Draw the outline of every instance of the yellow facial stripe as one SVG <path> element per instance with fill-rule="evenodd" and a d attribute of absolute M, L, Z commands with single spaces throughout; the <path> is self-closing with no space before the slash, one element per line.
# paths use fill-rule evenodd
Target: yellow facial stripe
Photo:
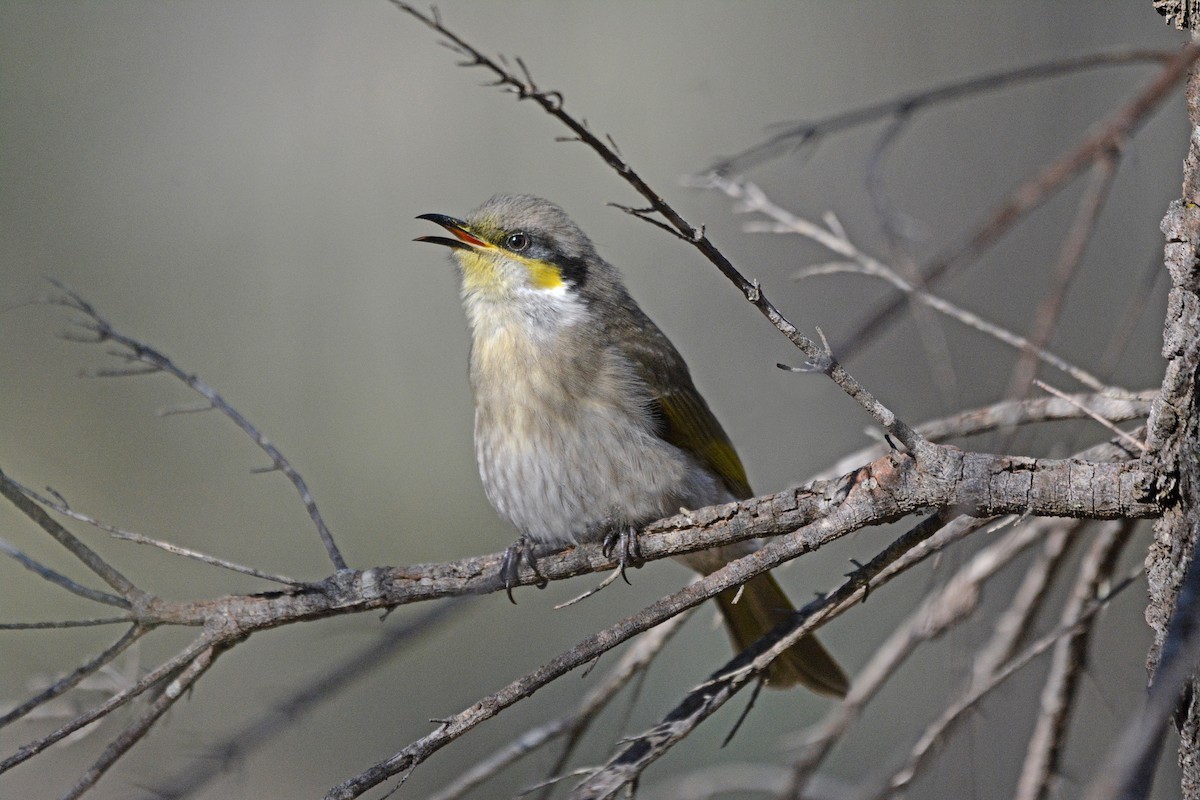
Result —
<path fill-rule="evenodd" d="M 562 287 L 564 283 L 561 272 L 558 267 L 548 262 L 538 260 L 515 257 L 528 268 L 532 285 L 536 288 L 544 290 L 553 290 Z"/>
<path fill-rule="evenodd" d="M 459 250 L 455 252 L 463 268 L 465 288 L 478 291 L 495 290 L 502 288 L 499 274 L 495 268 L 494 262 L 495 258 L 504 258 L 522 264 L 528 271 L 530 283 L 533 287 L 542 290 L 552 290 L 562 287 L 564 283 L 561 272 L 558 267 L 549 262 L 528 258 L 509 252 L 498 252 L 498 248 L 493 249 L 487 250 Z"/>

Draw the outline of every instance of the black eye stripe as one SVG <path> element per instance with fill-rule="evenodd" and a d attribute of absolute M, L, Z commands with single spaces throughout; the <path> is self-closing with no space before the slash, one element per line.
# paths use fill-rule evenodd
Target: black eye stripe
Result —
<path fill-rule="evenodd" d="M 559 250 L 551 236 L 527 232 L 523 230 L 512 230 L 503 236 L 502 245 L 509 252 L 526 254 L 530 257 L 543 260 L 556 266 L 564 279 L 577 286 L 582 286 L 587 279 L 589 269 L 586 259 L 582 256 L 569 256 Z"/>
<path fill-rule="evenodd" d="M 555 260 L 556 265 L 558 266 L 564 279 L 577 286 L 581 286 L 586 282 L 588 275 L 588 266 L 586 260 L 582 258 L 573 258 L 564 256 L 560 254 Z"/>

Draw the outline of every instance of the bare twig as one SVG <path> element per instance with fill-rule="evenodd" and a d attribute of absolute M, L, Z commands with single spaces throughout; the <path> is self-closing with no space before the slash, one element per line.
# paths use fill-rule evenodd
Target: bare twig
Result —
<path fill-rule="evenodd" d="M 1078 203 L 1075 217 L 1062 245 L 1052 284 L 1034 313 L 1033 328 L 1028 337 L 1034 349 L 1044 349 L 1049 343 L 1056 327 L 1070 287 L 1079 270 L 1097 221 L 1112 188 L 1120 158 L 1120 151 L 1115 149 L 1098 157 L 1093 167 L 1093 176 Z M 1006 396 L 1019 397 L 1027 395 L 1030 384 L 1037 375 L 1037 363 L 1029 351 L 1023 351 L 1013 370 Z"/>
<path fill-rule="evenodd" d="M 46 497 L 19 483 L 11 478 L 7 478 L 10 484 L 16 487 L 28 497 L 43 506 L 72 519 L 83 522 L 104 531 L 117 539 L 152 546 L 170 553 L 192 559 L 216 567 L 286 585 L 301 586 L 310 584 L 289 577 L 270 573 L 147 536 L 111 525 L 89 515 L 77 511 L 70 507 L 59 492 L 52 492 L 56 500 Z"/>
<path fill-rule="evenodd" d="M 103 651 L 28 700 L 0 716 L 0 728 L 24 717 L 34 710 L 69 691 L 90 675 L 94 674 L 130 647 L 148 631 L 147 627 L 133 624 L 119 639 Z"/>
<path fill-rule="evenodd" d="M 714 175 L 689 178 L 687 185 L 697 188 L 717 190 L 739 201 L 736 210 L 741 213 L 756 212 L 768 217 L 770 223 L 750 222 L 743 227 L 745 231 L 800 235 L 849 260 L 819 265 L 793 274 L 794 279 L 848 272 L 879 278 L 912 297 L 915 301 L 1060 370 L 1098 392 L 1112 391 L 1096 377 L 1033 342 L 1010 331 L 997 324 L 918 287 L 881 261 L 865 253 L 851 241 L 832 215 L 825 215 L 826 228 L 791 213 L 773 202 L 759 186 L 747 181 L 730 179 Z"/>
<path fill-rule="evenodd" d="M 86 627 L 93 627 L 134 622 L 132 618 L 126 614 L 126 616 L 56 621 L 23 622 L 10 622 L 0 623 L 0 630 L 35 630 L 60 629 Z"/>
<path fill-rule="evenodd" d="M 116 538 L 138 544 L 148 545 L 172 554 L 177 555 L 241 574 L 289 586 L 309 586 L 314 584 L 309 581 L 302 581 L 283 575 L 254 568 L 168 542 L 128 531 L 117 530 L 110 533 Z"/>
<path fill-rule="evenodd" d="M 1142 452 L 1146 452 L 1148 448 L 1145 443 L 1117 427 L 1109 420 L 1085 406 L 1080 405 L 1080 410 L 1086 415 Z M 1074 400 L 1064 393 L 1040 380 L 1034 379 L 1034 385 L 1062 400 L 1074 404 Z"/>
<path fill-rule="evenodd" d="M 116 710 L 162 681 L 178 673 L 213 645 L 214 636 L 207 634 L 198 638 L 174 656 L 144 676 L 132 686 L 111 696 L 104 702 L 80 714 L 54 731 L 21 747 L 16 753 L 0 762 L 0 774 L 24 762 L 73 733 Z"/>
<path fill-rule="evenodd" d="M 34 560 L 4 539 L 0 539 L 0 552 L 12 558 L 26 568 L 48 581 L 55 584 L 80 597 L 120 608 L 129 608 L 129 602 L 121 597 L 84 586 Z M 11 480 L 6 478 L 0 478 L 0 480 Z"/>
<path fill-rule="evenodd" d="M 1119 110 L 1095 133 L 1087 137 L 1079 146 L 1020 185 L 981 223 L 966 241 L 930 262 L 922 271 L 922 285 L 929 287 L 975 261 L 1005 233 L 1049 199 L 1077 175 L 1097 161 L 1123 149 L 1126 143 L 1166 99 L 1183 79 L 1200 54 L 1200 45 L 1192 43 L 1171 54 L 1160 71 L 1135 98 Z M 896 318 L 906 305 L 908 299 L 902 296 L 886 302 L 868 314 L 864 322 L 846 339 L 842 348 L 842 358 L 850 359 Z"/>
<path fill-rule="evenodd" d="M 508 744 L 464 772 L 450 784 L 429 799 L 431 800 L 455 800 L 511 764 L 549 742 L 564 736 L 576 736 L 589 725 L 617 694 L 635 678 L 644 673 L 667 642 L 690 615 L 686 613 L 672 618 L 638 637 L 617 664 L 601 682 L 588 692 L 572 712 L 531 729 L 516 737 Z"/>
<path fill-rule="evenodd" d="M 151 794 L 158 798 L 178 800 L 201 793 L 216 778 L 224 776 L 235 759 L 246 761 L 256 751 L 268 746 L 281 733 L 293 729 L 296 723 L 333 696 L 374 671 L 391 666 L 393 658 L 420 638 L 443 630 L 441 626 L 468 607 L 464 601 L 451 601 L 438 604 L 402 625 L 380 632 L 377 640 L 329 669 L 315 680 L 290 689 L 288 695 L 264 708 L 258 718 L 240 730 L 227 736 L 219 743 L 205 748 L 205 757 L 180 768 L 171 774 L 155 780 Z"/>
<path fill-rule="evenodd" d="M 53 538 L 65 547 L 90 570 L 103 580 L 123 598 L 127 606 L 142 597 L 143 593 L 134 584 L 91 549 L 81 542 L 72 534 L 48 516 L 41 506 L 27 497 L 20 486 L 10 479 L 0 470 L 0 493 Z"/>
<path fill-rule="evenodd" d="M 834 746 L 861 715 L 866 706 L 898 671 L 900 667 L 920 644 L 940 636 L 974 612 L 978 605 L 983 584 L 1044 534 L 1045 525 L 1031 524 L 1019 527 L 975 554 L 970 561 L 956 572 L 937 593 L 930 595 L 887 640 L 876 649 L 867 665 L 860 670 L 851 683 L 851 690 L 843 702 L 833 707 L 820 722 L 804 735 L 802 749 L 793 767 L 793 782 L 783 796 L 791 798 L 803 798 L 815 770 Z M 973 530 L 987 526 L 991 520 L 973 520 Z"/>
<path fill-rule="evenodd" d="M 1027 639 L 1035 618 L 1045 603 L 1051 586 L 1075 544 L 1081 541 L 1079 533 L 1086 522 L 1072 521 L 1065 525 L 1059 520 L 1045 519 L 1051 521 L 1040 552 L 1034 561 L 1025 571 L 1022 582 L 1004 611 L 994 623 L 992 635 L 984 645 L 977 649 L 972 668 L 971 685 L 980 685 L 986 682 L 1010 660 L 1022 642 Z"/>
<path fill-rule="evenodd" d="M 815 142 L 824 136 L 891 117 L 910 116 L 927 107 L 1021 84 L 1095 68 L 1154 62 L 1165 63 L 1176 53 L 1170 50 L 1150 50 L 1136 49 L 1093 54 L 1073 59 L 1060 59 L 958 81 L 834 115 L 814 122 L 786 124 L 786 129 L 768 139 L 714 165 L 712 171 L 724 174 L 740 173 L 765 160 Z"/>
<path fill-rule="evenodd" d="M 869 800 L 893 797 L 915 778 L 921 766 L 933 753 L 935 748 L 964 714 L 1015 673 L 1023 669 L 1064 637 L 1071 634 L 1080 627 L 1089 625 L 1097 613 L 1103 608 L 1121 591 L 1133 583 L 1142 572 L 1140 566 L 1103 596 L 1092 601 L 1069 627 L 1060 627 L 1030 643 L 982 683 L 974 683 L 939 716 L 923 733 L 914 747 L 907 763 L 892 775 L 878 791 L 869 795 Z"/>
<path fill-rule="evenodd" d="M 1088 416 L 1083 409 L 1099 414 L 1108 420 L 1116 422 L 1144 418 L 1149 412 L 1151 401 L 1158 392 L 1146 390 L 1121 398 L 1092 394 L 1068 395 L 1066 401 L 1057 397 L 1004 401 L 993 405 L 965 411 L 920 425 L 918 430 L 931 441 L 940 442 L 955 437 L 975 436 L 1008 426 L 1078 419 Z M 890 449 L 885 442 L 869 446 L 843 457 L 832 467 L 817 474 L 813 479 L 825 479 L 852 471 L 856 466 L 884 456 Z"/>
<path fill-rule="evenodd" d="M 1059 768 L 1068 733 L 1068 725 L 1077 700 L 1078 680 L 1087 663 L 1087 653 L 1092 631 L 1092 626 L 1078 626 L 1055 644 L 1049 672 L 1041 694 L 1040 713 L 1027 747 L 1027 752 L 1015 795 L 1015 800 L 1042 800 L 1051 794 L 1051 782 Z M 1102 592 L 1103 586 L 1110 580 L 1121 552 L 1130 539 L 1132 523 L 1115 522 L 1106 524 L 1106 529 L 1096 534 L 1081 564 L 1078 577 L 1062 613 L 1059 627 L 1068 628 Z"/>
<path fill-rule="evenodd" d="M 95 784 L 115 763 L 124 754 L 143 738 L 157 720 L 182 696 L 187 692 L 212 665 L 221 650 L 215 645 L 211 645 L 199 652 L 150 704 L 148 709 L 116 737 L 105 749 L 97 760 L 63 796 L 63 800 L 75 800 Z"/>
<path fill-rule="evenodd" d="M 57 298 L 52 302 L 82 312 L 88 320 L 78 323 L 93 334 L 92 342 L 113 342 L 123 348 L 120 357 L 147 365 L 148 370 L 166 372 L 182 382 L 231 420 L 267 454 L 275 468 L 284 473 L 298 493 L 335 568 L 346 569 L 346 564 L 302 476 L 283 455 L 249 420 L 226 401 L 211 387 L 194 375 L 177 366 L 169 357 L 145 343 L 119 332 L 84 298 L 59 281 L 49 278 L 51 283 L 63 293 L 63 297 Z M 119 374 L 110 372 L 106 376 Z"/>

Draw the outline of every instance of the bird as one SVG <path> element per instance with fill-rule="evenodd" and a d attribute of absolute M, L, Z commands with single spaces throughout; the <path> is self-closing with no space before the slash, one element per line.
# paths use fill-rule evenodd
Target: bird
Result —
<path fill-rule="evenodd" d="M 460 276 L 461 298 L 470 331 L 469 375 L 475 403 L 474 447 L 484 491 L 493 508 L 521 534 L 506 558 L 505 573 L 524 549 L 533 565 L 532 546 L 556 548 L 626 536 L 625 547 L 644 524 L 679 512 L 753 497 L 744 468 L 731 441 L 696 387 L 680 352 L 631 297 L 618 270 L 602 258 L 587 235 L 555 203 L 527 194 L 496 194 L 464 219 L 433 212 L 417 216 L 442 227 L 450 236 L 420 236 L 415 240 L 449 247 Z M 736 652 L 744 650 L 795 610 L 771 574 L 763 573 L 715 597 Z M 766 685 L 780 689 L 800 685 L 821 694 L 844 697 L 850 684 L 841 667 L 815 636 L 809 634 L 776 658 L 766 671 Z M 740 543 L 677 557 L 703 575 L 754 550 L 753 543 Z"/>

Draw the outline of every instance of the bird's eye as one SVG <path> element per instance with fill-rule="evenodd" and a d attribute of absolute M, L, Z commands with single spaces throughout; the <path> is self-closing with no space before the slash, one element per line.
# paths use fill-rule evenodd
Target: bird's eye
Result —
<path fill-rule="evenodd" d="M 520 252 L 528 249 L 531 243 L 531 237 L 523 232 L 518 231 L 509 234 L 505 240 L 505 247 L 511 251 Z"/>

